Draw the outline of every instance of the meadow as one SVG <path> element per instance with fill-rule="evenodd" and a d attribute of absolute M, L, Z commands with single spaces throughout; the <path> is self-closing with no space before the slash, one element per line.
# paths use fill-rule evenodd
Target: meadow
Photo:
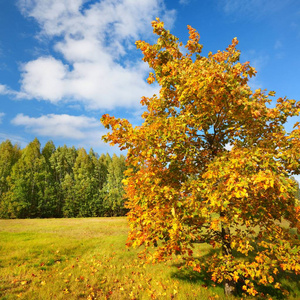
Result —
<path fill-rule="evenodd" d="M 128 230 L 126 218 L 78 218 L 74 219 L 48 219 L 0 220 L 0 299 L 44 299 L 139 299 L 237 299 L 235 298 L 225 298 L 222 287 L 213 284 L 202 274 L 196 273 L 182 268 L 182 262 L 178 259 L 155 265 L 145 265 L 138 259 L 136 250 L 126 248 L 125 244 Z M 291 293 L 286 299 L 300 299 L 300 288 L 295 280 L 285 282 Z M 197 245 L 196 252 L 201 250 L 207 253 L 212 249 L 209 245 Z"/>

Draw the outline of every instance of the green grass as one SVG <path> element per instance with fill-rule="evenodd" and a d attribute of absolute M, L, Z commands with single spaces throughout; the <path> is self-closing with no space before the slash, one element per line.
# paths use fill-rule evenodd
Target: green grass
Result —
<path fill-rule="evenodd" d="M 182 262 L 175 259 L 169 262 L 153 265 L 144 265 L 137 257 L 137 251 L 126 249 L 125 244 L 128 229 L 126 218 L 87 218 L 85 219 L 46 219 L 24 220 L 0 220 L 0 299 L 44 299 L 125 299 L 225 299 L 222 287 L 213 285 L 204 275 L 181 268 Z M 207 245 L 197 245 L 207 254 L 212 249 Z M 287 282 L 292 290 L 298 290 L 294 287 L 295 281 Z M 300 299 L 292 295 L 289 299 Z"/>

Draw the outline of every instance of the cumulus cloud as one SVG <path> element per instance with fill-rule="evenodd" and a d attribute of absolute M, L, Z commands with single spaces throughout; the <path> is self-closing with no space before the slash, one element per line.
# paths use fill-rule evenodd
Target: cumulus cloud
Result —
<path fill-rule="evenodd" d="M 18 4 L 21 11 L 24 15 L 35 19 L 40 26 L 41 30 L 39 37 L 45 39 L 53 41 L 53 56 L 41 57 L 23 64 L 21 78 L 21 93 L 18 97 L 33 98 L 49 101 L 55 103 L 62 101 L 80 101 L 89 109 L 97 109 L 101 108 L 112 109 L 118 107 L 137 107 L 141 96 L 149 96 L 158 91 L 157 87 L 147 85 L 144 79 L 148 71 L 139 58 L 135 57 L 138 53 L 134 46 L 134 40 L 149 38 L 152 32 L 150 22 L 159 15 L 170 27 L 176 12 L 165 10 L 163 0 L 145 0 L 141 1 L 123 0 L 105 0 L 99 1 L 77 0 L 46 0 L 42 1 L 32 0 L 19 0 Z M 58 58 L 63 56 L 63 60 Z"/>
<path fill-rule="evenodd" d="M 10 122 L 14 125 L 24 126 L 28 130 L 32 133 L 42 136 L 57 138 L 65 138 L 79 140 L 86 138 L 87 132 L 96 131 L 99 127 L 100 121 L 94 118 L 90 118 L 85 116 L 73 116 L 65 114 L 58 115 L 54 114 L 50 114 L 35 118 L 23 114 L 19 114 Z"/>
<path fill-rule="evenodd" d="M 64 85 L 64 81 L 67 75 L 68 67 L 64 65 L 61 61 L 57 60 L 52 57 L 41 57 L 36 60 L 31 61 L 23 65 L 22 69 L 23 73 L 22 76 L 22 80 L 23 92 L 30 97 L 31 95 L 38 99 L 47 99 L 53 102 L 57 102 L 63 97 L 65 88 Z"/>
<path fill-rule="evenodd" d="M 28 97 L 25 93 L 21 92 L 15 91 L 11 89 L 6 85 L 0 84 L 0 95 L 8 95 L 12 96 L 16 98 L 26 98 Z"/>
<path fill-rule="evenodd" d="M 0 84 L 0 94 L 5 95 L 13 93 L 14 92 L 10 90 L 9 87 L 5 86 L 7 85 Z"/>
<path fill-rule="evenodd" d="M 34 118 L 23 114 L 19 114 L 10 122 L 16 126 L 23 126 L 30 134 L 48 139 L 55 139 L 59 145 L 59 141 L 70 143 L 77 148 L 85 147 L 84 148 L 88 149 L 92 147 L 96 150 L 103 152 L 119 153 L 120 151 L 117 146 L 112 147 L 103 142 L 102 137 L 108 131 L 102 127 L 101 127 L 99 119 L 88 117 L 83 115 L 79 116 L 75 116 L 66 114 L 49 114 Z M 21 140 L 12 136 L 10 139 L 19 143 L 24 147 L 28 144 L 28 141 Z M 5 138 L 0 134 L 0 140 Z"/>

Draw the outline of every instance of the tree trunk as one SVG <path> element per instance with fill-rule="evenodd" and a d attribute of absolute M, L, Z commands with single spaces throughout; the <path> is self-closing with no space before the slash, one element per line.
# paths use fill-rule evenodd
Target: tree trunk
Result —
<path fill-rule="evenodd" d="M 232 254 L 231 244 L 230 239 L 230 230 L 228 226 L 223 223 L 222 224 L 222 230 L 221 234 L 222 240 L 222 252 L 224 256 L 231 256 Z M 225 279 L 224 285 L 224 289 L 225 295 L 234 295 L 236 292 L 236 283 L 233 279 L 229 280 L 230 279 Z M 220 216 L 223 217 L 225 216 L 225 212 L 221 212 Z"/>

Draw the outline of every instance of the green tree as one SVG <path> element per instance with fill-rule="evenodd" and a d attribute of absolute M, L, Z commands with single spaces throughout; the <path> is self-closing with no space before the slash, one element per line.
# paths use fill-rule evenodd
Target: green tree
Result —
<path fill-rule="evenodd" d="M 108 171 L 108 167 L 111 162 L 111 158 L 108 153 L 107 155 L 102 154 L 98 159 L 98 160 L 97 164 L 95 161 L 95 175 L 97 178 L 97 179 L 99 186 L 98 186 L 100 190 L 102 190 L 107 180 Z"/>
<path fill-rule="evenodd" d="M 14 164 L 9 181 L 9 191 L 6 196 L 8 203 L 7 212 L 9 217 L 23 218 L 36 217 L 38 216 L 39 197 L 38 186 L 38 174 L 40 170 L 40 143 L 36 137 L 34 141 L 30 142 L 22 151 L 22 155 L 18 161 Z"/>
<path fill-rule="evenodd" d="M 91 148 L 88 154 L 84 148 L 77 150 L 73 147 L 69 148 L 65 145 L 56 149 L 53 141 L 48 141 L 41 151 L 40 142 L 36 138 L 21 151 L 18 145 L 13 146 L 9 140 L 0 144 L 0 217 L 4 218 L 65 217 L 83 217 L 113 215 L 120 215 L 125 213 L 122 195 L 123 191 L 122 181 L 125 164 L 125 158 L 115 156 L 111 158 L 108 154 L 99 156 Z"/>
<path fill-rule="evenodd" d="M 7 179 L 11 172 L 13 166 L 18 160 L 21 156 L 21 151 L 18 145 L 13 146 L 10 140 L 6 140 L 0 144 L 0 198 L 2 198 L 2 195 L 7 192 L 8 188 L 8 186 Z"/>
<path fill-rule="evenodd" d="M 7 140 L 0 144 L 0 217 L 7 217 L 7 209 L 5 204 L 5 200 L 6 194 L 9 190 L 9 178 L 11 174 L 12 168 L 21 156 L 21 151 L 18 145 L 12 145 L 11 141 Z"/>
<path fill-rule="evenodd" d="M 300 188 L 299 183 L 292 175 L 291 178 L 294 182 L 295 186 L 295 196 L 297 200 L 298 200 L 296 204 L 299 206 L 300 206 Z"/>
<path fill-rule="evenodd" d="M 56 215 L 61 217 L 65 214 L 62 212 L 66 209 L 64 207 L 65 205 L 65 200 L 73 197 L 72 192 L 73 194 L 72 186 L 74 178 L 73 169 L 77 155 L 77 151 L 75 147 L 69 148 L 65 145 L 62 147 L 58 147 L 55 152 L 51 155 L 50 159 L 51 167 L 54 173 L 55 180 L 55 184 L 56 202 L 57 200 L 56 209 Z"/>
<path fill-rule="evenodd" d="M 62 217 L 58 212 L 58 208 L 59 204 L 57 201 L 56 185 L 55 178 L 55 173 L 51 165 L 50 158 L 55 153 L 56 149 L 55 145 L 54 145 L 53 141 L 48 141 L 45 145 L 42 151 L 40 159 L 40 169 L 38 174 L 38 178 L 37 182 L 39 191 L 39 199 L 40 199 L 38 207 L 38 213 L 39 217 Z"/>
<path fill-rule="evenodd" d="M 74 176 L 74 198 L 73 203 L 65 203 L 69 211 L 73 206 L 73 216 L 87 217 L 92 216 L 92 204 L 94 196 L 94 189 L 93 191 L 94 179 L 93 174 L 94 170 L 94 166 L 91 157 L 87 154 L 85 148 L 78 149 L 78 154 L 75 162 L 73 170 Z"/>
<path fill-rule="evenodd" d="M 92 149 L 90 149 L 89 156 L 91 160 L 92 164 L 91 181 L 92 199 L 90 203 L 92 216 L 103 216 L 104 214 L 103 199 L 104 192 L 103 194 L 103 187 L 107 180 L 107 175 L 108 171 L 107 168 L 107 164 L 105 163 L 106 159 L 104 155 L 102 155 L 99 159 L 98 155 L 96 155 Z"/>
<path fill-rule="evenodd" d="M 68 173 L 67 173 L 64 178 L 63 182 L 61 184 L 61 190 L 63 199 L 62 203 L 63 203 L 62 211 L 64 217 L 72 218 L 73 217 L 77 217 L 79 213 L 79 206 L 74 189 L 74 179 L 72 175 Z"/>
<path fill-rule="evenodd" d="M 128 245 L 145 247 L 142 253 L 149 261 L 161 261 L 174 254 L 180 254 L 195 271 L 207 270 L 213 281 L 224 284 L 226 294 L 235 293 L 237 281 L 241 283 L 243 291 L 251 295 L 257 295 L 257 285 L 273 286 L 280 289 L 279 270 L 300 274 L 300 255 L 299 238 L 295 232 L 281 226 L 282 219 L 288 221 L 289 227 L 296 227 L 300 235 L 300 209 L 295 206 L 295 185 L 289 175 L 300 174 L 300 126 L 296 123 L 292 132 L 286 132 L 283 127 L 288 118 L 299 115 L 300 102 L 279 97 L 275 107 L 269 108 L 274 92 L 267 93 L 261 90 L 252 91 L 247 82 L 256 72 L 248 63 L 239 63 L 240 52 L 236 48 L 238 42 L 235 38 L 227 49 L 204 57 L 201 52 L 198 33 L 189 26 L 189 39 L 186 45 L 187 55 L 181 52 L 182 43 L 165 29 L 161 21 L 153 21 L 153 29 L 159 39 L 153 46 L 140 40 L 136 43 L 153 72 L 149 74 L 148 83 L 156 81 L 161 86 L 159 94 L 149 98 L 143 97 L 141 103 L 147 108 L 143 114 L 144 122 L 140 127 L 134 127 L 127 121 L 104 115 L 101 122 L 112 131 L 103 138 L 113 144 L 119 144 L 121 149 L 128 149 L 127 160 L 130 167 L 126 172 L 126 186 L 127 206 L 130 210 L 128 215 L 131 229 L 128 239 Z M 216 249 L 210 259 L 202 260 L 193 256 L 193 245 L 196 241 L 208 243 Z"/>
<path fill-rule="evenodd" d="M 126 169 L 125 158 L 122 154 L 119 158 L 115 153 L 108 165 L 107 181 L 103 188 L 104 194 L 104 207 L 106 211 L 106 215 L 112 216 L 113 215 L 119 216 L 125 214 L 126 210 L 124 206 L 124 189 L 122 181 L 124 178 L 124 172 Z"/>

